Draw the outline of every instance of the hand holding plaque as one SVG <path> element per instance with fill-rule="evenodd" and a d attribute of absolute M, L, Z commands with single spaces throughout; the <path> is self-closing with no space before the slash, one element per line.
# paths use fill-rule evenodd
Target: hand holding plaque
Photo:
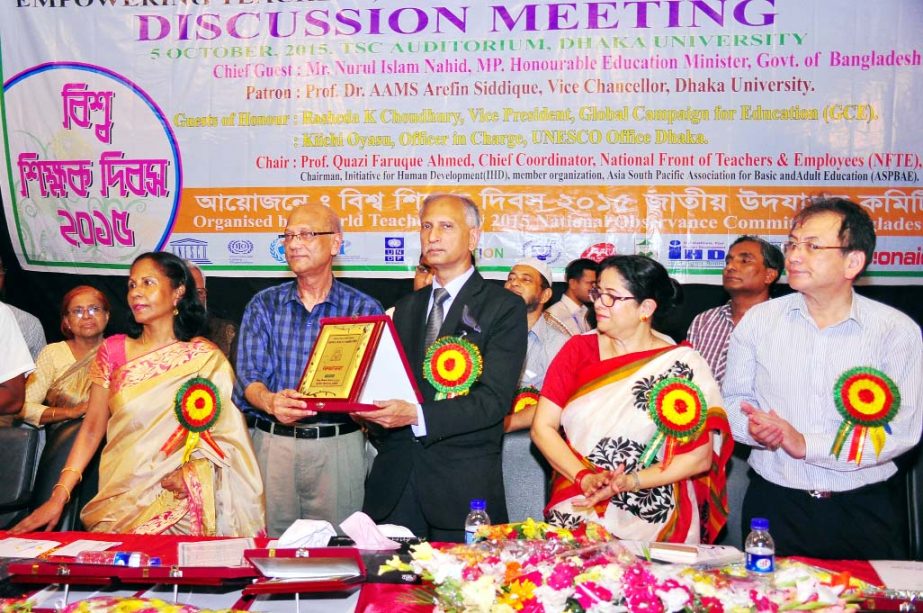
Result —
<path fill-rule="evenodd" d="M 378 409 L 372 402 L 378 398 L 396 398 L 416 403 L 420 401 L 420 394 L 411 375 L 407 361 L 390 319 L 386 316 L 378 316 L 326 318 L 321 320 L 321 328 L 298 388 L 311 410 L 333 412 L 362 412 Z"/>

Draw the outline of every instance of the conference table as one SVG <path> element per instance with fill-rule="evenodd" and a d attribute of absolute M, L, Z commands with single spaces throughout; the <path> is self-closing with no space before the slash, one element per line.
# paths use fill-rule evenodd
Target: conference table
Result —
<path fill-rule="evenodd" d="M 19 534 L 19 538 L 49 540 L 61 543 L 62 547 L 77 540 L 86 539 L 120 543 L 114 550 L 141 552 L 160 559 L 161 570 L 157 573 L 133 569 L 103 570 L 102 575 L 91 577 L 79 577 L 80 571 L 72 558 L 57 557 L 54 550 L 33 560 L 0 560 L 0 575 L 5 595 L 28 595 L 44 589 L 46 597 L 34 611 L 51 610 L 62 605 L 66 592 L 68 604 L 94 595 L 155 598 L 206 608 L 232 608 L 266 612 L 297 611 L 301 613 L 351 611 L 366 613 L 413 613 L 431 611 L 432 606 L 412 603 L 413 590 L 420 586 L 407 582 L 408 577 L 384 579 L 378 576 L 378 566 L 392 553 L 380 552 L 360 552 L 366 567 L 366 576 L 363 582 L 347 586 L 338 586 L 331 590 L 269 595 L 251 592 L 260 574 L 255 569 L 246 567 L 180 568 L 178 564 L 179 543 L 218 540 L 200 537 L 69 532 Z M 804 562 L 835 572 L 844 572 L 873 585 L 883 585 L 869 561 L 837 561 L 800 558 Z M 898 610 L 923 612 L 923 603 L 911 603 L 900 610 L 898 601 L 878 598 L 861 603 L 861 610 Z M 253 540 L 256 548 L 265 547 L 270 539 L 258 538 Z M 11 535 L 0 531 L 0 540 Z"/>

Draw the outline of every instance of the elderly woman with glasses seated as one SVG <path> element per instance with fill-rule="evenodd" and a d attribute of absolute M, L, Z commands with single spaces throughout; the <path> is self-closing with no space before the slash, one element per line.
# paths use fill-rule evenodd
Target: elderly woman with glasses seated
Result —
<path fill-rule="evenodd" d="M 600 523 L 619 538 L 652 541 L 689 542 L 714 541 L 727 516 L 724 468 L 733 446 L 719 388 L 705 360 L 689 344 L 672 345 L 654 331 L 652 324 L 681 299 L 681 289 L 658 262 L 644 256 L 620 255 L 607 258 L 599 264 L 597 286 L 590 291 L 598 324 L 595 331 L 572 337 L 554 359 L 547 372 L 532 429 L 533 440 L 557 472 L 545 515 L 551 523 L 571 528 L 585 521 Z"/>
<path fill-rule="evenodd" d="M 110 306 L 108 300 L 99 290 L 87 285 L 81 285 L 70 290 L 62 300 L 60 329 L 66 340 L 45 346 L 36 358 L 36 370 L 26 379 L 25 400 L 20 416 L 22 420 L 35 426 L 40 426 L 81 417 L 86 413 L 91 383 L 88 376 L 89 368 L 95 357 L 109 319 Z"/>

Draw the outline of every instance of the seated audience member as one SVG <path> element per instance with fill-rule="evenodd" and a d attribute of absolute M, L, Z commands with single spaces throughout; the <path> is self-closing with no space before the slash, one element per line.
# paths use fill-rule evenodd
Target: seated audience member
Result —
<path fill-rule="evenodd" d="M 208 310 L 207 300 L 208 294 L 204 272 L 195 264 L 186 259 L 186 263 L 195 282 L 196 292 L 199 300 L 205 308 L 207 316 L 205 337 L 217 345 L 219 349 L 223 352 L 233 366 L 236 364 L 235 345 L 234 341 L 237 334 L 237 328 L 233 322 L 216 316 Z"/>
<path fill-rule="evenodd" d="M 41 323 L 37 317 L 10 304 L 7 304 L 11 311 L 20 329 L 22 335 L 27 345 L 33 361 L 37 359 L 39 352 L 46 346 L 46 337 Z M 5 297 L 5 269 L 0 259 L 0 297 Z"/>
<path fill-rule="evenodd" d="M 521 408 L 517 406 L 535 397 L 542 386 L 548 365 L 569 337 L 569 333 L 556 328 L 544 314 L 544 307 L 551 297 L 552 274 L 547 264 L 535 258 L 528 258 L 515 264 L 511 269 L 504 287 L 522 298 L 526 306 L 526 315 L 528 330 L 526 356 L 519 382 L 519 390 L 513 402 L 513 411 L 505 417 L 505 432 L 502 450 L 504 483 L 509 521 L 516 522 L 530 518 L 541 519 L 547 496 L 547 484 L 551 472 L 541 453 L 532 443 L 529 431 L 535 412 L 535 403 Z"/>
<path fill-rule="evenodd" d="M 722 285 L 731 298 L 726 304 L 702 312 L 693 319 L 687 337 L 690 344 L 706 359 L 719 385 L 723 380 L 726 368 L 728 343 L 732 332 L 743 316 L 753 306 L 770 299 L 772 289 L 780 277 L 784 268 L 784 257 L 777 247 L 758 237 L 745 235 L 738 238 L 730 245 L 722 275 Z"/>
<path fill-rule="evenodd" d="M 902 312 L 856 293 L 853 285 L 872 260 L 876 240 L 873 221 L 859 205 L 839 197 L 812 202 L 796 215 L 784 249 L 789 284 L 797 292 L 752 307 L 732 333 L 723 390 L 735 439 L 753 448 L 748 460 L 753 471 L 743 505 L 743 532 L 753 516 L 768 517 L 778 554 L 848 559 L 905 559 L 908 555 L 906 503 L 894 459 L 918 444 L 923 423 L 923 347 L 919 326 Z"/>
<path fill-rule="evenodd" d="M 60 329 L 66 340 L 48 345 L 41 351 L 36 362 L 36 370 L 27 378 L 25 403 L 20 414 L 22 420 L 35 426 L 40 426 L 81 417 L 86 413 L 91 384 L 89 373 L 90 364 L 95 360 L 98 347 L 109 319 L 110 306 L 105 296 L 98 289 L 83 285 L 70 290 L 62 300 Z"/>
<path fill-rule="evenodd" d="M 356 422 L 343 413 L 317 413 L 308 409 L 304 398 L 298 391 L 300 380 L 320 329 L 320 319 L 337 316 L 382 314 L 381 306 L 375 299 L 333 278 L 333 261 L 343 241 L 341 221 L 331 209 L 318 203 L 297 207 L 290 213 L 282 239 L 286 261 L 296 279 L 258 292 L 245 309 L 239 335 L 237 373 L 240 385 L 235 389 L 235 397 L 242 409 L 254 420 L 253 442 L 267 491 L 269 535 L 280 536 L 295 520 L 304 518 L 330 521 L 335 526 L 362 507 L 366 470 L 366 438 Z"/>
<path fill-rule="evenodd" d="M 556 322 L 558 326 L 562 326 L 572 335 L 585 333 L 593 328 L 588 316 L 589 292 L 594 286 L 597 276 L 597 263 L 590 259 L 580 258 L 569 263 L 565 269 L 565 276 L 567 287 L 560 300 L 546 309 L 547 316 Z"/>
<path fill-rule="evenodd" d="M 652 320 L 663 316 L 681 297 L 681 290 L 661 264 L 643 255 L 621 255 L 605 258 L 599 265 L 598 287 L 591 291 L 597 318 L 597 333 L 573 336 L 554 359 L 547 373 L 531 435 L 557 473 L 546 515 L 552 523 L 572 527 L 585 520 L 600 523 L 618 538 L 696 543 L 715 540 L 727 517 L 724 468 L 733 446 L 718 386 L 703 358 L 687 344 L 673 345 L 652 333 Z M 703 413 L 703 421 L 682 440 L 672 438 L 680 423 L 689 424 L 686 413 L 698 407 Z M 651 406 L 657 407 L 658 421 L 652 418 Z M 717 430 L 720 444 L 712 438 Z"/>
<path fill-rule="evenodd" d="M 18 413 L 21 409 L 24 401 L 25 378 L 35 367 L 24 339 L 9 306 L 0 301 L 0 345 L 3 349 L 0 353 L 0 415 L 5 416 Z"/>
<path fill-rule="evenodd" d="M 504 524 L 507 518 L 501 463 L 503 420 L 510 407 L 521 371 L 526 347 L 526 322 L 524 301 L 509 292 L 484 280 L 473 266 L 471 255 L 481 235 L 481 216 L 476 204 L 466 195 L 436 194 L 426 197 L 421 210 L 421 248 L 434 272 L 433 287 L 419 290 L 397 302 L 393 321 L 424 400 L 422 405 L 395 399 L 376 402 L 381 409 L 356 415 L 372 424 L 369 431 L 379 452 L 368 479 L 363 510 L 379 523 L 394 523 L 406 526 L 419 536 L 442 541 L 464 541 L 464 522 L 472 499 L 485 498 L 491 521 Z M 437 388 L 438 379 L 423 376 L 428 365 L 427 352 L 442 337 L 453 338 L 463 347 L 470 342 L 470 354 L 480 353 L 483 369 L 478 380 L 471 381 L 466 393 L 449 397 Z"/>
<path fill-rule="evenodd" d="M 545 304 L 551 299 L 551 272 L 547 264 L 534 258 L 528 258 L 517 263 L 511 268 L 504 287 L 521 297 L 525 303 L 528 330 L 526 356 L 519 382 L 519 388 L 532 387 L 540 391 L 545 377 L 546 370 L 554 357 L 569 338 L 569 333 L 561 328 L 546 315 Z M 505 421 L 505 431 L 510 432 L 530 428 L 535 412 L 535 406 L 509 414 Z"/>
<path fill-rule="evenodd" d="M 234 374 L 225 356 L 210 342 L 197 337 L 205 325 L 205 311 L 196 296 L 194 282 L 183 261 L 171 253 L 144 253 L 133 262 L 129 276 L 127 300 L 136 322 L 130 335 L 114 335 L 103 342 L 89 371 L 92 383 L 86 416 L 50 499 L 14 528 L 14 533 L 45 529 L 57 525 L 63 509 L 103 437 L 107 437 L 99 468 L 99 492 L 81 511 L 81 520 L 89 531 L 117 533 L 253 536 L 264 533 L 263 487 L 244 419 L 231 400 Z M 213 409 L 212 424 L 198 437 L 191 437 L 192 419 L 206 420 Z"/>

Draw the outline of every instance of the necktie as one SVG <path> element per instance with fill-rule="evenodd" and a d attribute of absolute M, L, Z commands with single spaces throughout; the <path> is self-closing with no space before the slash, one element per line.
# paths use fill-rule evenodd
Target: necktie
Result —
<path fill-rule="evenodd" d="M 444 319 L 443 303 L 449 298 L 449 294 L 447 290 L 443 288 L 435 288 L 433 305 L 426 323 L 424 349 L 427 349 L 436 339 Z"/>

